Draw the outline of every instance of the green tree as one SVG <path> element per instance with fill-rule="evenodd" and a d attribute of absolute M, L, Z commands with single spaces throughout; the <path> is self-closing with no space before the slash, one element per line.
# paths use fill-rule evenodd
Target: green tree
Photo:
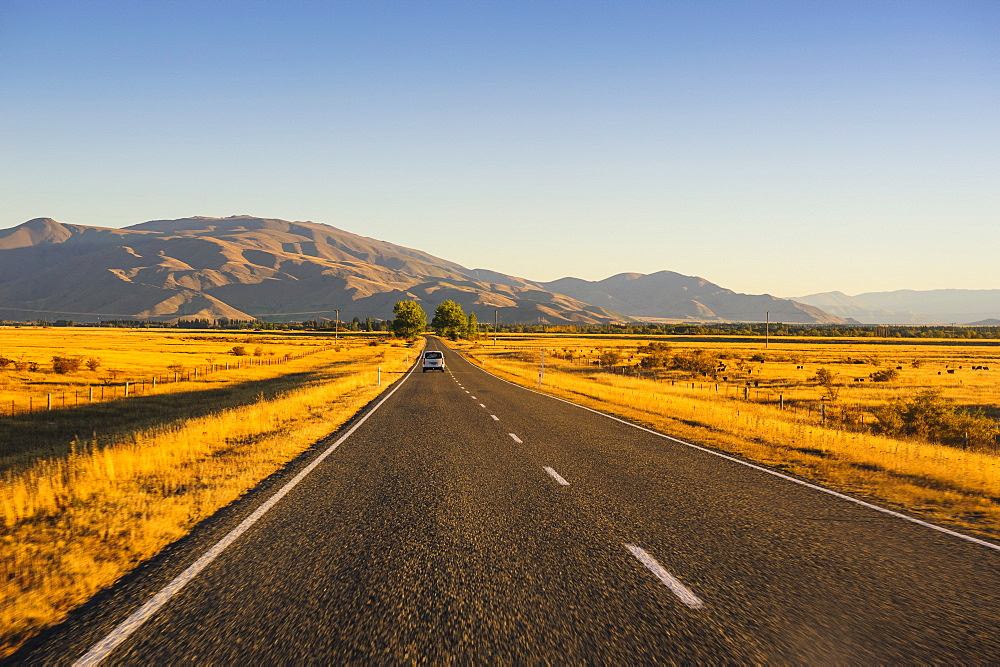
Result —
<path fill-rule="evenodd" d="M 475 340 L 479 338 L 479 325 L 475 314 L 471 312 L 468 316 L 467 325 L 465 333 L 465 337 L 470 340 Z"/>
<path fill-rule="evenodd" d="M 446 300 L 438 306 L 431 324 L 432 329 L 439 335 L 455 339 L 461 334 L 466 331 L 467 323 L 466 317 L 460 305 L 452 300 Z"/>
<path fill-rule="evenodd" d="M 425 330 L 427 322 L 426 313 L 416 300 L 400 301 L 394 305 L 393 311 L 396 316 L 392 323 L 392 330 L 395 336 L 407 338 L 416 338 Z"/>

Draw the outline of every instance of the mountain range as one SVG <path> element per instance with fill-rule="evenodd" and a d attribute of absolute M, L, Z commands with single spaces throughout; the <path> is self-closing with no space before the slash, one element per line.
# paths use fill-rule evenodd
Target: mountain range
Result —
<path fill-rule="evenodd" d="M 362 236 L 324 224 L 242 216 L 223 218 L 197 217 L 146 222 L 119 229 L 61 223 L 48 218 L 38 218 L 0 232 L 0 319 L 71 319 L 81 321 L 122 318 L 174 321 L 182 318 L 292 320 L 333 318 L 338 308 L 340 319 L 391 318 L 395 301 L 416 298 L 429 311 L 448 298 L 487 321 L 496 309 L 504 322 L 579 323 L 588 324 L 645 320 L 680 321 L 763 321 L 769 314 L 771 321 L 794 323 L 844 323 L 845 319 L 816 306 L 766 295 L 742 295 L 705 280 L 667 271 L 650 274 L 623 273 L 597 282 L 568 278 L 547 282 L 534 281 L 485 269 L 470 269 L 421 251 Z"/>
<path fill-rule="evenodd" d="M 961 324 L 978 325 L 1000 325 L 1000 289 L 981 290 L 939 289 L 922 291 L 910 290 L 866 293 L 850 296 L 840 292 L 828 292 L 793 298 L 795 301 L 812 305 L 832 314 L 870 324 L 903 324 L 926 325 Z"/>

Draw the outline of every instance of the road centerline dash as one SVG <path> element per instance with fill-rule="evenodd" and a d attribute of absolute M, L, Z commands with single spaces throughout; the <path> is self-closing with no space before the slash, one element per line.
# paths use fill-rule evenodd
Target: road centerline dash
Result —
<path fill-rule="evenodd" d="M 545 465 L 544 470 L 559 484 L 564 486 L 568 486 L 571 484 L 551 467 Z"/>
<path fill-rule="evenodd" d="M 508 434 L 516 443 L 523 444 L 523 442 L 516 434 L 512 433 L 508 433 Z"/>
<path fill-rule="evenodd" d="M 653 557 L 640 547 L 629 544 L 625 544 L 626 549 L 630 552 L 683 602 L 687 606 L 694 609 L 704 608 L 704 602 L 656 561 Z"/>

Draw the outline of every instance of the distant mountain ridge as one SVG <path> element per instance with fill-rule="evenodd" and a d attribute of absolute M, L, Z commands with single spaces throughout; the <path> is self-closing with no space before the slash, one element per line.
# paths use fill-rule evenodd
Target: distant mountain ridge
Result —
<path fill-rule="evenodd" d="M 810 304 L 840 317 L 855 319 L 862 323 L 879 324 L 903 324 L 926 325 L 957 324 L 981 325 L 1000 318 L 1000 289 L 970 290 L 956 289 L 920 290 L 903 290 L 884 292 L 870 292 L 852 296 L 839 292 L 828 292 L 793 298 L 794 301 Z"/>
<path fill-rule="evenodd" d="M 596 282 L 567 278 L 540 284 L 547 289 L 557 292 L 634 317 L 648 319 L 687 319 L 703 321 L 763 321 L 769 317 L 773 322 L 800 323 L 843 323 L 844 319 L 831 315 L 816 307 L 766 295 L 753 295 L 739 294 L 703 279 L 668 271 L 662 271 L 652 274 L 623 273 Z"/>
<path fill-rule="evenodd" d="M 120 229 L 73 225 L 42 217 L 0 232 L 0 319 L 71 319 L 87 321 L 116 318 L 175 320 L 182 318 L 294 320 L 332 318 L 337 308 L 342 319 L 391 318 L 394 302 L 414 298 L 430 309 L 449 298 L 486 321 L 495 309 L 504 322 L 523 322 L 595 324 L 645 318 L 716 320 L 762 320 L 767 310 L 775 321 L 802 322 L 841 322 L 820 310 L 766 295 L 740 295 L 703 280 L 665 271 L 652 275 L 624 274 L 593 283 L 572 278 L 542 283 L 483 269 L 469 269 L 425 252 L 354 234 L 325 224 L 243 216 L 223 218 L 200 217 L 150 221 Z"/>

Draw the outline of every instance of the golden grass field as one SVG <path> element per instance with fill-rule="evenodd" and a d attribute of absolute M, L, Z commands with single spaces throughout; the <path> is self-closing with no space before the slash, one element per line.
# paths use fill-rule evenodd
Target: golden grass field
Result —
<path fill-rule="evenodd" d="M 457 344 L 487 370 L 523 385 L 538 389 L 542 355 L 546 354 L 541 390 L 703 445 L 750 459 L 962 530 L 995 539 L 1000 538 L 1000 452 L 994 447 L 961 449 L 914 438 L 891 438 L 869 432 L 873 408 L 895 398 L 911 397 L 923 389 L 938 389 L 955 405 L 981 408 L 994 419 L 1000 417 L 1000 346 L 985 344 L 968 345 L 944 340 L 921 344 L 884 344 L 865 339 L 772 339 L 765 350 L 765 340 L 665 340 L 677 353 L 701 349 L 722 354 L 726 369 L 713 378 L 678 370 L 639 371 L 637 347 L 651 341 L 625 337 L 591 337 L 525 334 L 503 336 L 494 347 L 492 340 Z M 812 379 L 820 367 L 836 374 L 837 400 L 824 400 L 825 389 Z M 869 374 L 888 367 L 901 368 L 895 381 L 871 383 Z M 602 352 L 613 349 L 623 356 L 613 369 L 595 365 Z M 991 370 L 972 370 L 972 366 L 988 366 Z M 763 361 L 748 361 L 755 355 L 763 355 Z"/>
<path fill-rule="evenodd" d="M 68 611 L 190 531 L 195 524 L 231 502 L 338 427 L 401 376 L 422 345 L 395 341 L 333 340 L 331 336 L 257 335 L 255 343 L 279 356 L 295 355 L 285 363 L 215 371 L 190 382 L 158 385 L 156 393 L 0 419 L 0 464 L 4 470 L 0 498 L 0 657 L 8 655 L 33 634 L 61 620 Z M 63 351 L 86 350 L 136 374 L 152 375 L 183 358 L 185 366 L 219 364 L 240 334 L 160 330 L 62 329 L 0 329 L 1 355 L 24 349 L 41 358 Z M 5 390 L 15 394 L 58 386 L 81 387 L 96 381 L 89 370 L 57 377 L 49 371 L 21 374 L 3 371 Z M 35 432 L 29 448 L 16 436 Z M 382 370 L 382 386 L 377 386 L 378 368 Z"/>

